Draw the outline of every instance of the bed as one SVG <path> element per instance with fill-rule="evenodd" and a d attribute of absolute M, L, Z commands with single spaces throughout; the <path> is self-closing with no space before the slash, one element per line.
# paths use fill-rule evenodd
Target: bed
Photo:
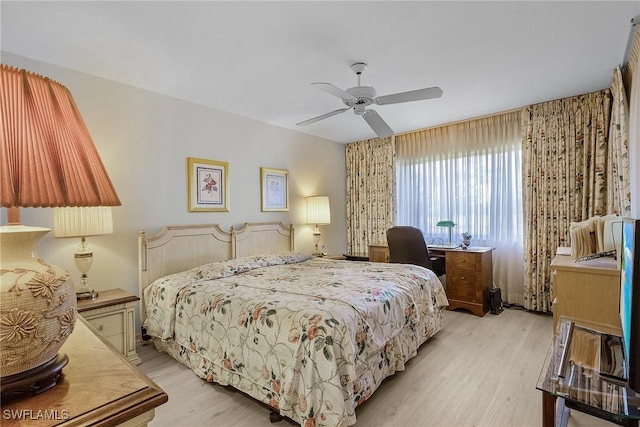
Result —
<path fill-rule="evenodd" d="M 417 354 L 418 347 L 441 329 L 441 312 L 447 301 L 442 285 L 433 272 L 422 267 L 396 264 L 342 261 L 317 258 L 294 252 L 293 227 L 277 223 L 246 223 L 241 227 L 224 230 L 217 225 L 170 226 L 151 236 L 141 231 L 139 239 L 141 318 L 146 334 L 152 338 L 157 349 L 167 353 L 205 380 L 238 389 L 304 426 L 348 426 L 356 423 L 355 408 L 370 397 L 386 377 L 404 369 L 406 362 Z"/>

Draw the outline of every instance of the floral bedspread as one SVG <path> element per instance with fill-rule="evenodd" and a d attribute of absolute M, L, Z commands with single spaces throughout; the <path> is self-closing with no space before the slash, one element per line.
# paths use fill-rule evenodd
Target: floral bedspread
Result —
<path fill-rule="evenodd" d="M 208 381 L 233 386 L 264 402 L 304 426 L 347 426 L 355 423 L 355 407 L 369 397 L 386 376 L 404 368 L 404 363 L 416 354 L 418 346 L 440 329 L 440 311 L 447 301 L 442 285 L 433 272 L 422 267 L 394 264 L 326 260 L 298 254 L 256 256 L 212 263 L 159 279 L 144 290 L 147 316 L 145 323 L 147 333 L 155 337 L 156 346 L 188 366 Z"/>

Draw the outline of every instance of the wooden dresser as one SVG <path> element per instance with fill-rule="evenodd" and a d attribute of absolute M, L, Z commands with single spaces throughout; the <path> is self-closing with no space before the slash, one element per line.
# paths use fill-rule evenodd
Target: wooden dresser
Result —
<path fill-rule="evenodd" d="M 617 335 L 621 334 L 619 314 L 620 288 L 620 271 L 614 258 L 599 258 L 587 261 L 575 262 L 569 255 L 556 255 L 551 264 L 551 292 L 553 304 L 553 323 L 555 332 L 561 318 L 573 321 L 581 325 L 603 332 Z"/>
<path fill-rule="evenodd" d="M 70 362 L 62 369 L 63 377 L 55 387 L 38 395 L 26 399 L 8 403 L 2 402 L 1 426 L 84 426 L 88 425 L 111 426 L 121 425 L 128 426 L 145 426 L 154 418 L 155 408 L 168 400 L 168 396 L 163 390 L 119 353 L 83 318 L 78 316 L 74 330 L 60 350 L 68 356 Z"/>

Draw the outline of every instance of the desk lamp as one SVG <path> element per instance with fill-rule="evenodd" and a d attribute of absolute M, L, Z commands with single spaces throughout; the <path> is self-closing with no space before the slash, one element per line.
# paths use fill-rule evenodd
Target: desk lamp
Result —
<path fill-rule="evenodd" d="M 436 226 L 443 227 L 447 227 L 448 229 L 449 241 L 447 245 L 447 246 L 452 247 L 453 247 L 457 246 L 452 243 L 452 229 L 455 225 L 456 224 L 452 221 L 448 220 L 442 220 L 444 221 L 439 221 L 436 225 Z"/>

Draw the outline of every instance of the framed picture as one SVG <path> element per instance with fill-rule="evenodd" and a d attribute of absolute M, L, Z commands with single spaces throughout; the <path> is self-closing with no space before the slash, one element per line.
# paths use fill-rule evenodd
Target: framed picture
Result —
<path fill-rule="evenodd" d="M 188 179 L 188 212 L 229 212 L 229 201 L 228 180 L 229 166 L 228 162 L 224 162 L 187 157 Z"/>
<path fill-rule="evenodd" d="M 269 211 L 289 211 L 288 194 L 288 171 L 284 170 L 261 167 L 261 196 L 262 206 L 261 210 L 264 212 Z"/>

